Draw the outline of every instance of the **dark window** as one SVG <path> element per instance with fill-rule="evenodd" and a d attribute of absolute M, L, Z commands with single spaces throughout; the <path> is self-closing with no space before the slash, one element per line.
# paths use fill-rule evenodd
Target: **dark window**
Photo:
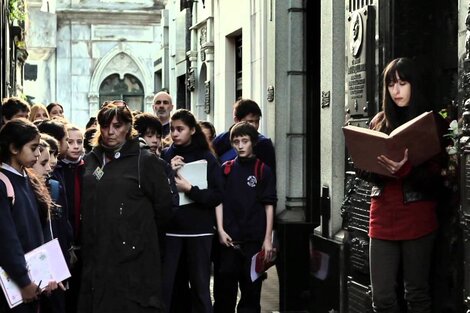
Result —
<path fill-rule="evenodd" d="M 36 81 L 37 77 L 38 66 L 36 65 L 26 63 L 24 67 L 24 79 L 27 80 Z"/>
<path fill-rule="evenodd" d="M 236 47 L 235 56 L 235 68 L 236 78 L 235 82 L 236 86 L 236 100 L 242 97 L 242 37 L 241 35 L 235 38 Z"/>
<path fill-rule="evenodd" d="M 101 83 L 100 90 L 100 105 L 105 101 L 120 100 L 124 100 L 128 105 L 131 110 L 139 111 L 143 111 L 144 98 L 144 94 L 143 87 L 140 81 L 135 76 L 128 74 L 124 75 L 124 79 L 120 79 L 119 74 L 114 74 L 109 76 Z"/>
<path fill-rule="evenodd" d="M 186 101 L 186 75 L 182 75 L 177 77 L 177 109 L 190 109 L 187 104 Z"/>

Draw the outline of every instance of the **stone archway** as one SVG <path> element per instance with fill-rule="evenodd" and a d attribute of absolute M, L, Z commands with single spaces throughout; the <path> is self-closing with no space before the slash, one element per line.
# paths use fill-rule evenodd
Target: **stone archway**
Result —
<path fill-rule="evenodd" d="M 99 109 L 100 105 L 99 100 L 99 92 L 102 82 L 108 77 L 113 74 L 118 74 L 120 79 L 124 79 L 125 74 L 135 76 L 142 83 L 144 91 L 144 111 L 150 111 L 152 106 L 153 94 L 153 85 L 152 76 L 139 58 L 134 56 L 130 48 L 124 44 L 119 44 L 109 52 L 102 58 L 100 60 L 94 71 L 91 79 L 88 97 L 89 103 L 89 112 L 90 116 L 94 116 Z"/>

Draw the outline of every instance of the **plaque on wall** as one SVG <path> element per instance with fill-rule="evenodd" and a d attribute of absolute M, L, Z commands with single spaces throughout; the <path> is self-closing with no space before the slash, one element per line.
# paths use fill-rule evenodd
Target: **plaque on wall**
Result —
<path fill-rule="evenodd" d="M 373 78 L 372 72 L 374 68 L 374 54 L 375 50 L 373 42 L 374 38 L 375 18 L 375 11 L 374 7 L 369 5 L 352 12 L 348 18 L 347 23 L 347 44 L 346 57 L 347 61 L 346 82 L 346 92 L 347 96 L 346 113 L 352 116 L 363 117 L 368 115 L 369 105 L 373 102 L 374 96 L 374 86 L 375 82 Z"/>

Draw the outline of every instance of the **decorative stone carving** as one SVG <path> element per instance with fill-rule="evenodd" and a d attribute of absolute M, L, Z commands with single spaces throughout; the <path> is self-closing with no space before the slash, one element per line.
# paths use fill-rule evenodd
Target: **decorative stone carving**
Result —
<path fill-rule="evenodd" d="M 211 92 L 210 87 L 211 89 L 211 85 L 210 81 L 205 81 L 205 87 L 204 92 L 205 90 L 204 99 L 204 111 L 206 114 L 210 114 L 211 108 Z"/>
<path fill-rule="evenodd" d="M 188 72 L 187 77 L 187 89 L 192 92 L 193 91 L 195 90 L 196 81 L 195 74 L 193 69 L 192 69 Z"/>
<path fill-rule="evenodd" d="M 207 42 L 207 26 L 205 26 L 200 29 L 200 44 L 201 46 L 205 43 Z"/>
<path fill-rule="evenodd" d="M 268 85 L 267 92 L 267 100 L 268 102 L 272 102 L 274 101 L 275 91 L 274 86 L 270 85 L 269 87 Z"/>

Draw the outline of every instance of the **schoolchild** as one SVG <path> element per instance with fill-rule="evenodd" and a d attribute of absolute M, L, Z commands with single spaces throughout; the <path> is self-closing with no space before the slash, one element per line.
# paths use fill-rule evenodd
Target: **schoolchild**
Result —
<path fill-rule="evenodd" d="M 200 126 L 203 132 L 211 143 L 215 139 L 216 135 L 216 131 L 214 125 L 209 121 L 199 121 L 198 123 Z"/>
<path fill-rule="evenodd" d="M 2 102 L 2 115 L 3 119 L 1 120 L 5 123 L 10 120 L 16 118 L 28 118 L 30 111 L 30 107 L 28 103 L 22 99 L 17 97 L 10 97 L 8 98 L 4 98 Z"/>
<path fill-rule="evenodd" d="M 40 137 L 39 148 L 40 154 L 37 160 L 34 164 L 32 168 L 32 169 L 38 177 L 39 178 L 44 182 L 46 182 L 52 170 L 50 163 L 50 147 L 48 143 L 43 139 L 43 135 L 41 133 Z"/>
<path fill-rule="evenodd" d="M 137 131 L 139 133 L 139 137 L 143 138 L 149 147 L 152 152 L 159 156 L 160 156 L 161 152 L 162 129 L 162 125 L 158 117 L 152 114 L 148 113 L 140 113 L 135 116 L 135 122 L 134 127 Z"/>
<path fill-rule="evenodd" d="M 68 222 L 72 227 L 73 238 L 70 250 L 71 259 L 70 265 L 72 276 L 70 280 L 70 292 L 67 293 L 67 305 L 68 311 L 72 310 L 75 306 L 78 296 L 81 271 L 80 236 L 81 221 L 80 216 L 81 200 L 82 178 L 84 167 L 83 154 L 84 156 L 84 136 L 82 131 L 77 127 L 71 124 L 67 124 L 66 127 L 68 148 L 64 157 L 59 159 L 57 167 L 55 171 L 56 177 L 60 177 L 66 198 L 67 208 L 67 216 Z"/>
<path fill-rule="evenodd" d="M 60 118 L 64 118 L 64 110 L 62 105 L 58 103 L 51 103 L 46 107 L 48 112 L 51 119 Z"/>
<path fill-rule="evenodd" d="M 38 103 L 33 105 L 30 110 L 29 119 L 32 123 L 33 122 L 40 120 L 49 119 L 49 114 L 46 107 L 42 104 Z"/>
<path fill-rule="evenodd" d="M 68 126 L 58 117 L 52 120 L 43 120 L 37 124 L 40 131 L 49 135 L 56 139 L 59 143 L 58 160 L 56 165 L 51 175 L 52 180 L 50 180 L 51 187 L 58 182 L 59 194 L 60 214 L 53 221 L 53 229 L 60 242 L 72 275 L 68 282 L 68 289 L 66 293 L 66 304 L 67 312 L 72 312 L 75 310 L 80 286 L 80 272 L 81 268 L 79 246 L 79 235 L 78 231 L 79 227 L 79 197 L 75 198 L 76 193 L 75 186 L 76 179 L 81 182 L 80 174 L 76 167 L 83 168 L 83 162 L 77 162 L 77 164 L 72 164 L 69 170 L 69 164 L 63 161 L 67 156 L 69 148 L 69 133 L 67 129 Z M 74 141 L 79 141 L 81 137 L 82 145 L 83 145 L 83 138 L 78 134 Z"/>
<path fill-rule="evenodd" d="M 175 278 L 179 266 L 185 267 L 188 273 L 192 296 L 192 313 L 212 313 L 212 304 L 209 289 L 211 265 L 210 259 L 215 217 L 215 207 L 221 203 L 223 190 L 223 179 L 218 162 L 211 152 L 206 138 L 192 113 L 188 110 L 180 109 L 172 115 L 170 125 L 171 135 L 173 142 L 171 146 L 162 153 L 164 159 L 171 164 L 172 168 L 176 173 L 176 185 L 179 191 L 186 194 L 193 202 L 179 207 L 176 211 L 168 227 L 165 239 L 165 251 L 163 263 L 163 280 L 164 288 L 163 297 L 167 312 L 169 312 Z M 178 174 L 178 170 L 187 163 L 200 160 L 207 160 L 207 175 L 208 189 L 203 189 L 192 185 L 184 178 Z M 185 253 L 185 259 L 180 263 L 181 255 Z"/>
<path fill-rule="evenodd" d="M 360 177 L 372 182 L 369 229 L 370 244 L 369 251 L 373 307 L 374 312 L 399 312 L 399 308 L 396 288 L 398 284 L 404 285 L 405 298 L 409 312 L 430 313 L 432 304 L 429 284 L 432 253 L 438 222 L 436 212 L 437 205 L 442 186 L 441 170 L 446 158 L 444 139 L 441 135 L 442 152 L 419 166 L 413 166 L 408 160 L 408 153 L 406 149 L 401 161 L 396 162 L 383 155 L 379 156 L 376 161 L 390 173 L 391 177 L 358 171 Z M 416 66 L 412 60 L 407 58 L 398 58 L 390 62 L 385 68 L 383 74 L 383 110 L 372 119 L 369 127 L 380 132 L 389 133 L 404 123 L 428 110 L 422 87 L 422 81 Z M 439 134 L 443 135 L 447 127 L 445 122 L 439 115 L 435 114 Z M 398 280 L 400 267 L 402 271 L 402 279 Z"/>
<path fill-rule="evenodd" d="M 264 249 L 266 262 L 272 261 L 275 253 L 272 243 L 273 217 L 273 207 L 277 200 L 274 176 L 270 168 L 256 157 L 253 152 L 258 138 L 257 130 L 247 122 L 239 122 L 233 126 L 230 132 L 230 139 L 234 148 L 237 152 L 237 157 L 232 161 L 228 161 L 221 166 L 225 177 L 225 190 L 222 204 L 216 208 L 217 227 L 219 240 L 221 245 L 219 264 L 214 270 L 218 271 L 215 277 L 220 280 L 217 291 L 214 295 L 214 313 L 226 313 L 235 312 L 235 306 L 238 312 L 261 312 L 260 302 L 262 282 L 260 277 L 252 283 L 250 275 L 250 267 L 252 256 Z M 242 293 L 237 307 L 237 295 L 238 287 Z"/>
<path fill-rule="evenodd" d="M 40 144 L 39 142 L 40 155 L 32 168 L 34 172 L 43 183 L 45 183 L 51 196 L 52 202 L 51 212 L 50 215 L 51 221 L 52 239 L 57 237 L 62 247 L 63 238 L 58 238 L 57 235 L 57 220 L 61 218 L 58 216 L 60 213 L 60 208 L 57 204 L 58 190 L 54 192 L 54 189 L 51 190 L 51 186 L 49 181 L 49 177 L 52 170 L 50 163 L 50 146 L 44 138 L 49 135 L 41 134 Z M 41 298 L 41 313 L 66 313 L 65 302 L 65 290 L 60 289 L 58 288 L 52 292 L 50 296 Z M 63 250 L 64 258 L 67 258 L 68 254 L 67 250 Z"/>
<path fill-rule="evenodd" d="M 160 157 L 161 153 L 162 125 L 158 117 L 152 114 L 148 113 L 140 113 L 135 116 L 134 127 L 138 133 L 139 137 L 143 139 L 148 147 L 149 147 L 150 151 Z M 174 210 L 178 207 L 179 203 L 179 199 L 178 192 L 175 181 L 175 176 L 173 171 L 171 167 L 167 162 L 163 160 L 165 167 L 165 174 L 167 175 L 169 184 L 171 188 L 173 205 Z M 162 239 L 161 246 L 162 247 L 165 245 Z M 164 239 L 164 233 L 161 238 Z"/>
<path fill-rule="evenodd" d="M 240 99 L 233 104 L 233 119 L 235 123 L 242 121 L 246 121 L 253 125 L 258 132 L 260 120 L 262 114 L 261 110 L 256 102 L 250 99 Z M 276 166 L 276 162 L 274 146 L 270 138 L 268 138 L 259 133 L 258 134 L 258 142 L 254 149 L 254 154 L 262 161 L 271 168 L 271 169 L 275 174 Z M 213 140 L 212 144 L 220 162 L 223 163 L 226 161 L 234 159 L 237 155 L 236 151 L 232 146 L 230 140 L 230 129 L 228 131 L 220 134 Z"/>
<path fill-rule="evenodd" d="M 24 303 L 8 311 L 8 306 L 3 294 L 0 295 L 0 312 L 38 312 L 39 306 L 38 300 L 40 293 L 36 284 L 29 277 L 24 255 L 52 238 L 49 221 L 49 213 L 52 201 L 43 182 L 28 168 L 33 166 L 40 154 L 39 149 L 40 134 L 36 126 L 23 118 L 10 120 L 0 130 L 0 149 L 1 173 L 5 175 L 13 187 L 14 199 L 8 197 L 5 181 L 0 182 L 0 236 L 0 265 L 14 282 L 19 286 Z M 47 287 L 46 291 L 49 293 L 58 287 L 57 282 L 43 282 Z"/>

